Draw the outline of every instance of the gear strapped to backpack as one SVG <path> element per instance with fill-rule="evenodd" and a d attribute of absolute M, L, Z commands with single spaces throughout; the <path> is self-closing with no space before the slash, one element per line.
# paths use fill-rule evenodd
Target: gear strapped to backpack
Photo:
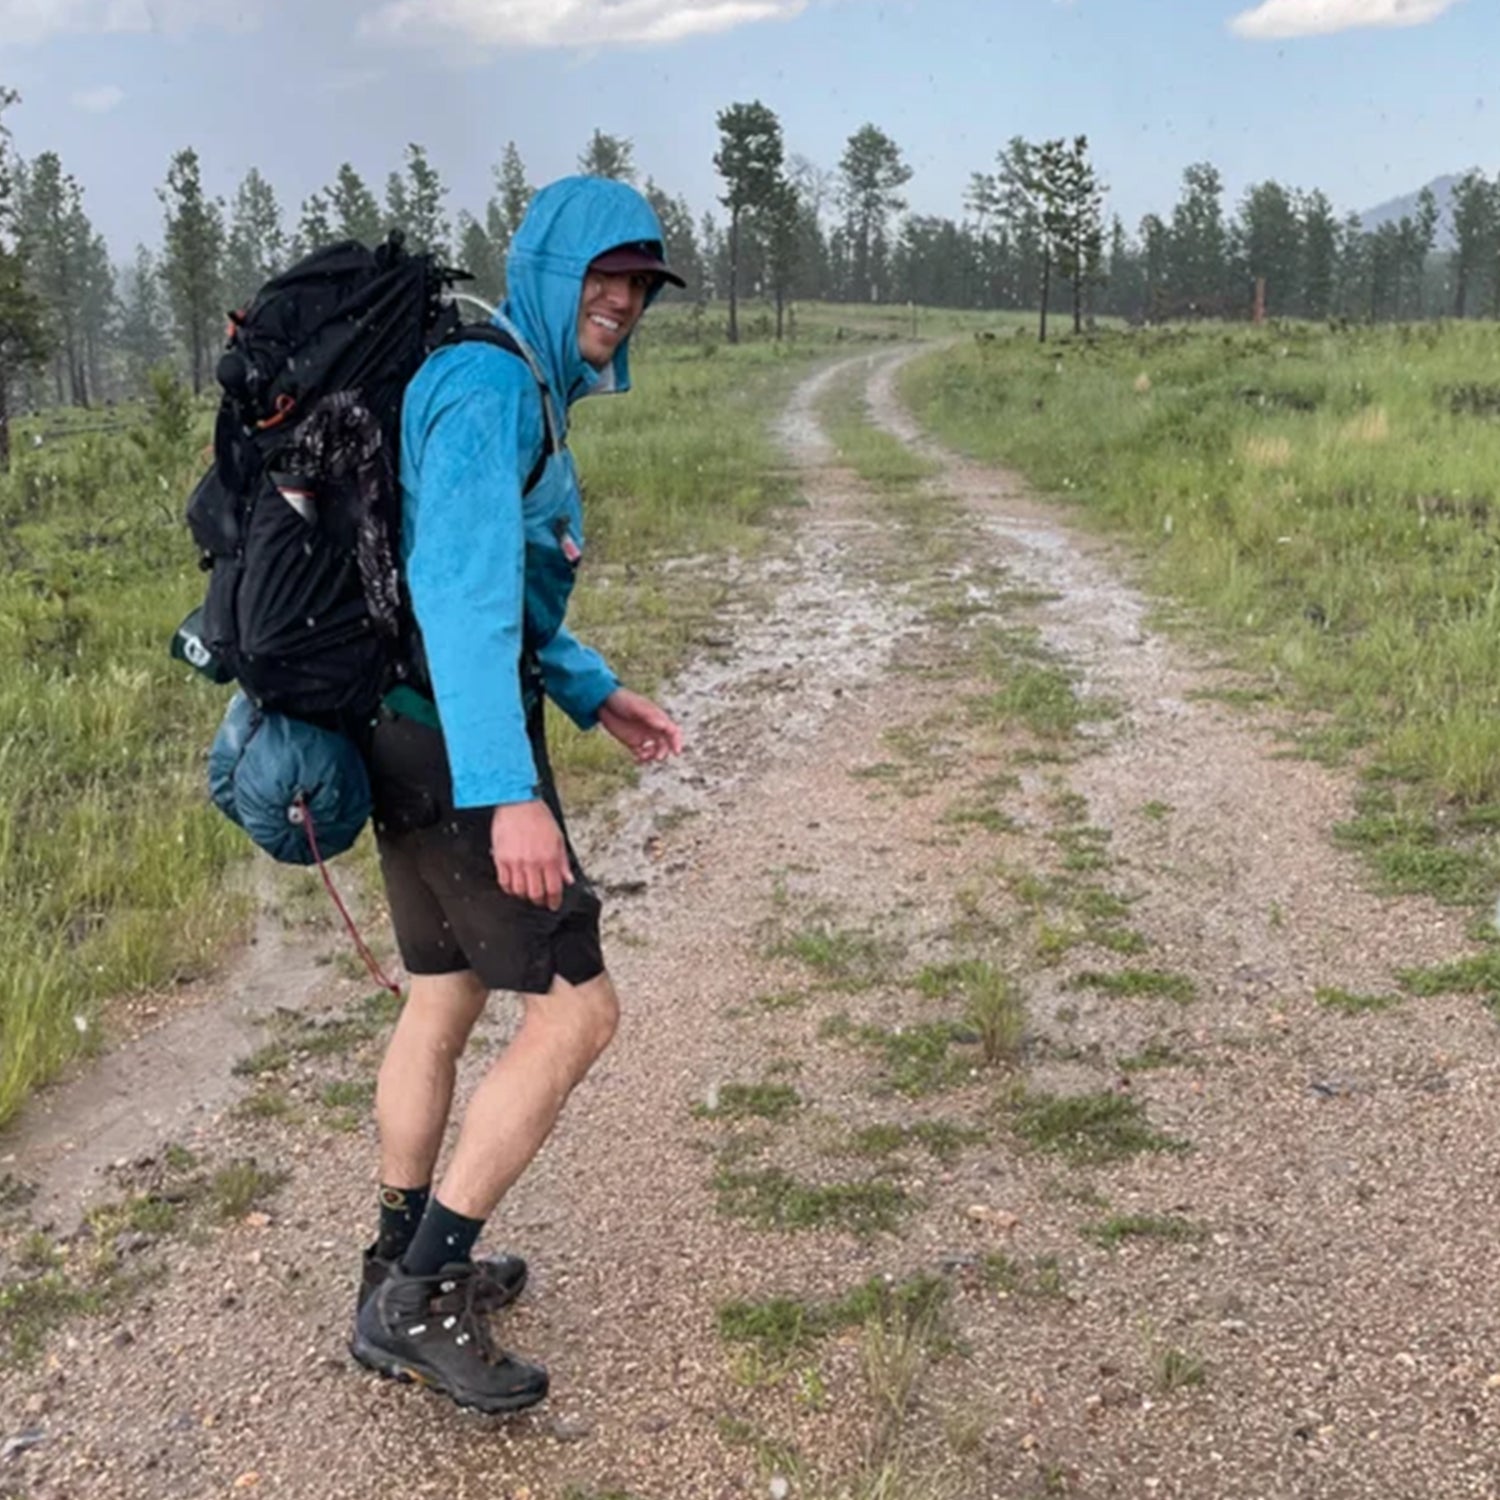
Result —
<path fill-rule="evenodd" d="M 398 455 L 400 404 L 405 387 L 432 349 L 451 342 L 484 342 L 526 359 L 543 390 L 545 445 L 524 487 L 529 492 L 560 445 L 541 373 L 515 338 L 492 324 L 464 326 L 446 292 L 468 273 L 438 266 L 431 255 L 408 254 L 396 233 L 376 250 L 348 241 L 316 251 L 264 286 L 245 311 L 231 315 L 228 343 L 216 371 L 223 393 L 214 434 L 214 462 L 191 496 L 186 519 L 209 577 L 205 601 L 178 629 L 171 652 L 217 682 L 237 681 L 240 689 L 215 747 L 214 801 L 278 859 L 307 863 L 350 846 L 368 814 L 368 787 L 350 789 L 349 738 L 359 740 L 385 693 L 402 682 L 424 682 L 419 641 L 400 577 Z M 338 815 L 314 837 L 301 834 L 321 769 L 337 794 L 325 804 Z M 234 797 L 237 780 L 272 789 L 269 806 L 250 816 Z M 285 746 L 249 777 L 238 775 L 247 757 L 271 754 L 272 742 Z M 287 717 L 275 736 L 256 732 L 268 714 Z"/>

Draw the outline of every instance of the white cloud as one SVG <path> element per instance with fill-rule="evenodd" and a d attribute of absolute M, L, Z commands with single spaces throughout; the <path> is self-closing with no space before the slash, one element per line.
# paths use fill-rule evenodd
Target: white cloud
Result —
<path fill-rule="evenodd" d="M 106 85 L 76 92 L 71 97 L 71 101 L 75 107 L 88 113 L 105 114 L 116 108 L 126 97 L 124 91 L 116 85 Z"/>
<path fill-rule="evenodd" d="M 749 24 L 794 17 L 806 9 L 809 0 L 388 0 L 360 23 L 363 35 L 390 41 L 421 41 L 425 36 L 438 45 L 460 41 L 474 47 L 589 48 L 605 44 L 668 43 L 724 32 Z"/>
<path fill-rule="evenodd" d="M 0 0 L 0 45 L 39 43 L 55 35 L 142 32 L 177 32 L 197 26 L 214 25 L 240 31 L 256 24 L 259 0 Z"/>
<path fill-rule="evenodd" d="M 1331 34 L 1358 28 L 1419 26 L 1434 21 L 1460 0 L 1265 0 L 1260 4 L 1232 18 L 1230 29 L 1239 36 L 1260 40 Z"/>

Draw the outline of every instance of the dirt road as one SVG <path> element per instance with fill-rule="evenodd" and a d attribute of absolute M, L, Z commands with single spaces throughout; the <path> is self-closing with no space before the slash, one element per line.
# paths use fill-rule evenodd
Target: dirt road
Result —
<path fill-rule="evenodd" d="M 374 1196 L 372 1129 L 362 1115 L 382 1025 L 367 986 L 331 974 L 240 1073 L 238 1105 L 173 1116 L 175 1151 L 130 1149 L 109 1185 L 182 1193 L 222 1163 L 251 1158 L 285 1178 L 223 1228 L 117 1222 L 95 1252 L 166 1272 L 97 1316 L 64 1321 L 29 1362 L 0 1374 L 0 1496 L 711 1500 L 756 1496 L 920 1500 L 1033 1497 L 1450 1497 L 1500 1495 L 1500 1305 L 1493 1272 L 1500 1130 L 1494 1019 L 1467 998 L 1368 1003 L 1395 994 L 1394 970 L 1462 951 L 1464 915 L 1366 893 L 1359 866 L 1330 840 L 1353 788 L 1217 698 L 1226 674 L 1153 626 L 1125 556 L 1076 532 L 1014 480 L 926 445 L 892 392 L 901 351 L 842 364 L 800 388 L 782 425 L 808 501 L 770 557 L 728 569 L 725 617 L 668 700 L 688 728 L 692 755 L 645 780 L 580 837 L 610 892 L 609 952 L 627 1009 L 621 1036 L 492 1230 L 532 1259 L 533 1284 L 499 1337 L 551 1365 L 554 1397 L 520 1420 L 481 1420 L 352 1368 L 342 1348 Z M 870 486 L 840 466 L 817 424 L 820 392 L 849 379 L 865 384 L 871 421 L 934 463 L 920 487 Z M 0 1147 L 61 1225 L 72 1173 L 57 1130 Z M 219 1088 L 232 1060 L 221 1051 L 198 1062 Z M 511 1024 L 498 1002 L 486 1046 Z"/>

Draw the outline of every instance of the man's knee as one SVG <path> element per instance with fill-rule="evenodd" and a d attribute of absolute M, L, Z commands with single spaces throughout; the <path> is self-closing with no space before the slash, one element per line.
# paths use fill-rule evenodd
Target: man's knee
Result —
<path fill-rule="evenodd" d="M 472 972 L 411 976 L 408 992 L 388 1046 L 387 1057 L 403 1058 L 416 1053 L 436 1053 L 455 1060 L 464 1049 L 471 1031 L 486 1003 L 488 991 Z"/>
<path fill-rule="evenodd" d="M 567 1055 L 571 1071 L 579 1078 L 609 1045 L 618 1026 L 619 1004 L 613 985 L 607 974 L 602 974 L 580 985 L 572 985 L 558 977 L 548 995 L 528 997 L 526 1025 L 533 1028 Z"/>

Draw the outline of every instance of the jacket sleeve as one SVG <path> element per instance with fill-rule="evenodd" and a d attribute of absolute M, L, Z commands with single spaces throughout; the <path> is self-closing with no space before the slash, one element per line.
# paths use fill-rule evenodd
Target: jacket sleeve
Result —
<path fill-rule="evenodd" d="M 479 367 L 484 379 L 464 378 L 475 351 L 461 350 L 425 400 L 408 401 L 403 428 L 404 547 L 411 602 L 420 630 L 446 743 L 456 807 L 469 808 L 527 801 L 536 796 L 536 770 L 526 731 L 520 683 L 525 555 L 521 488 L 541 441 L 534 388 L 522 365 L 495 378 L 494 364 Z"/>
<path fill-rule="evenodd" d="M 580 643 L 565 626 L 538 652 L 546 693 L 580 729 L 592 729 L 597 722 L 599 709 L 605 699 L 620 685 L 618 679 L 597 651 Z"/>

